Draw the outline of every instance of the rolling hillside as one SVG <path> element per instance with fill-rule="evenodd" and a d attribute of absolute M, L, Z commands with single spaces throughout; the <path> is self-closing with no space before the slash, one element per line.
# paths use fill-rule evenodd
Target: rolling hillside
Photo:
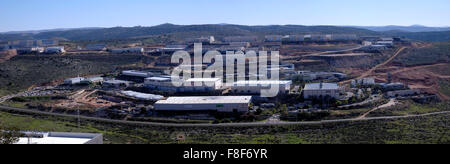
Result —
<path fill-rule="evenodd" d="M 39 39 L 62 38 L 75 41 L 86 40 L 107 40 L 124 39 L 137 37 L 161 35 L 170 35 L 176 38 L 196 37 L 212 35 L 218 37 L 240 35 L 254 35 L 261 36 L 269 34 L 278 34 L 282 35 L 295 34 L 318 33 L 335 34 L 347 34 L 370 35 L 377 35 L 379 33 L 368 30 L 349 27 L 321 26 L 310 26 L 288 25 L 283 26 L 279 25 L 267 26 L 254 26 L 232 25 L 183 25 L 163 24 L 158 26 L 146 27 L 119 27 L 99 29 L 81 29 L 61 31 L 44 32 L 36 34 L 26 33 L 28 34 L 0 34 L 0 40 L 12 40 L 35 39 Z"/>

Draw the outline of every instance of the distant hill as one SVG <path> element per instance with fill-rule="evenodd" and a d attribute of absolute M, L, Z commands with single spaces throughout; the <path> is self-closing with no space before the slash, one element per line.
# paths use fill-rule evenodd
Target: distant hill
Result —
<path fill-rule="evenodd" d="M 392 31 L 414 32 L 429 32 L 446 31 L 450 31 L 450 27 L 430 27 L 419 25 L 415 25 L 411 26 L 350 26 L 353 27 L 360 28 L 375 31 L 381 32 Z"/>
<path fill-rule="evenodd" d="M 99 27 L 85 27 L 83 28 L 63 28 L 53 29 L 37 30 L 21 31 L 14 31 L 4 32 L 0 32 L 0 34 L 36 34 L 44 32 L 48 32 L 61 31 L 78 30 L 82 30 L 85 29 L 83 30 L 94 29 L 103 29 Z"/>
<path fill-rule="evenodd" d="M 180 38 L 207 36 L 212 35 L 218 37 L 240 35 L 254 35 L 261 36 L 271 34 L 278 34 L 282 35 L 295 34 L 320 33 L 325 34 L 347 34 L 370 35 L 378 35 L 378 33 L 370 30 L 348 27 L 324 26 L 308 26 L 292 25 L 254 26 L 233 25 L 225 24 L 195 25 L 183 25 L 163 24 L 158 26 L 146 27 L 120 27 L 96 29 L 80 29 L 34 33 L 24 33 L 4 34 L 0 34 L 0 40 L 12 40 L 37 39 L 64 38 L 70 40 L 106 40 L 123 39 L 146 36 L 165 35 L 170 35 L 176 38 Z"/>
<path fill-rule="evenodd" d="M 214 36 L 218 39 L 228 36 L 246 36 L 253 35 L 261 38 L 265 35 L 271 35 L 275 34 L 282 35 L 307 34 L 356 34 L 362 36 L 388 36 L 403 37 L 415 40 L 428 41 L 450 41 L 450 29 L 447 31 L 421 32 L 408 32 L 410 31 L 437 30 L 443 30 L 446 28 L 439 28 L 419 26 L 413 26 L 407 27 L 397 26 L 375 27 L 366 29 L 362 27 L 322 26 L 281 25 L 259 26 L 252 26 L 225 24 L 186 25 L 163 24 L 158 26 L 146 27 L 139 26 L 135 27 L 92 28 L 66 29 L 45 30 L 30 32 L 30 31 L 22 33 L 18 32 L 0 33 L 0 41 L 21 40 L 44 39 L 56 39 L 78 41 L 109 41 L 146 38 L 153 37 L 164 38 L 171 41 L 183 41 L 187 38 L 206 36 Z"/>
<path fill-rule="evenodd" d="M 388 36 L 393 36 L 411 39 L 414 40 L 430 42 L 446 42 L 450 41 L 450 31 L 446 31 L 430 32 L 407 32 L 391 31 L 387 31 L 389 32 L 384 32 L 381 34 Z"/>

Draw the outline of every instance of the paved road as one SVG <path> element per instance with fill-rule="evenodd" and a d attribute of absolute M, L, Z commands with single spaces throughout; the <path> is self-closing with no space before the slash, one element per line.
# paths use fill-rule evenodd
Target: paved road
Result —
<path fill-rule="evenodd" d="M 450 111 L 445 111 L 443 112 L 439 112 L 417 115 L 395 116 L 378 117 L 355 119 L 351 119 L 329 120 L 318 121 L 302 122 L 282 122 L 266 124 L 268 123 L 266 122 L 239 123 L 212 124 L 185 124 L 163 123 L 137 122 L 130 121 L 116 120 L 83 116 L 80 116 L 80 119 L 84 120 L 97 121 L 109 123 L 113 123 L 133 125 L 148 126 L 176 127 L 254 127 L 263 126 L 286 125 L 301 125 L 322 124 L 327 123 L 350 122 L 357 121 L 380 120 L 386 120 L 406 118 L 422 117 L 426 116 L 446 114 L 450 114 Z M 51 116 L 55 116 L 75 118 L 76 120 L 77 116 L 76 115 L 62 114 L 46 112 L 25 109 L 15 108 L 10 107 L 0 106 L 0 111 L 15 112 L 19 112 L 29 114 L 37 114 Z"/>

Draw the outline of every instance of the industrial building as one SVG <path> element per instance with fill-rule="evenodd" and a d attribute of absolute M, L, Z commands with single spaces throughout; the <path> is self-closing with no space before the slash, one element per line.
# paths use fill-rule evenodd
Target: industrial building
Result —
<path fill-rule="evenodd" d="M 43 53 L 45 49 L 42 47 L 30 47 L 26 48 L 18 48 L 16 49 L 18 54 L 36 54 Z"/>
<path fill-rule="evenodd" d="M 183 81 L 183 85 L 178 87 L 174 86 L 170 77 L 152 77 L 150 78 L 146 78 L 144 83 L 144 87 L 151 89 L 168 92 L 213 92 L 218 91 L 222 89 L 222 80 L 219 78 L 193 78 Z"/>
<path fill-rule="evenodd" d="M 56 40 L 21 40 L 19 41 L 12 41 L 8 42 L 8 46 L 13 49 L 22 48 L 39 47 L 45 47 L 58 46 L 59 42 Z"/>
<path fill-rule="evenodd" d="M 106 44 L 88 44 L 90 45 L 86 45 L 85 50 L 90 51 L 106 51 L 107 49 L 107 48 Z"/>
<path fill-rule="evenodd" d="M 170 77 L 149 77 L 151 78 L 146 78 L 144 81 L 144 87 L 151 89 L 168 92 L 171 91 L 176 92 L 177 90 L 177 88 L 173 86 L 172 81 Z"/>
<path fill-rule="evenodd" d="M 377 84 L 375 82 L 375 78 L 371 77 L 367 78 L 365 78 L 354 80 L 352 80 L 351 85 L 353 86 L 362 85 L 366 86 L 364 85 L 373 85 Z"/>
<path fill-rule="evenodd" d="M 151 94 L 142 93 L 133 91 L 121 91 L 121 95 L 122 94 L 126 96 L 134 98 L 140 100 L 144 100 L 148 101 L 151 100 L 155 101 L 156 100 L 160 100 L 164 98 L 164 96 Z"/>
<path fill-rule="evenodd" d="M 302 71 L 298 71 L 297 74 L 292 75 L 294 76 L 298 76 L 304 81 L 324 80 L 338 79 L 342 79 L 340 80 L 347 78 L 347 74 L 336 72 L 320 72 Z"/>
<path fill-rule="evenodd" d="M 378 41 L 374 44 L 377 45 L 382 45 L 390 47 L 394 46 L 394 45 L 393 41 Z"/>
<path fill-rule="evenodd" d="M 124 70 L 123 72 L 122 70 L 122 75 L 126 76 L 135 77 L 146 78 L 154 76 L 154 73 L 150 72 L 139 71 L 135 70 Z"/>
<path fill-rule="evenodd" d="M 18 142 L 14 143 L 15 144 L 103 144 L 103 135 L 101 134 L 87 133 L 73 133 L 51 132 L 22 132 L 24 136 L 25 137 L 20 137 Z"/>
<path fill-rule="evenodd" d="M 90 78 L 86 78 L 81 81 L 82 84 L 96 84 L 101 83 L 105 80 L 104 79 L 103 77 L 88 77 Z"/>
<path fill-rule="evenodd" d="M 84 80 L 86 79 L 82 77 L 75 77 L 77 78 L 72 78 L 66 79 L 64 80 L 64 84 L 68 85 L 72 85 L 79 84 Z"/>
<path fill-rule="evenodd" d="M 309 99 L 316 98 L 325 97 L 329 96 L 336 99 L 339 99 L 341 94 L 341 89 L 338 84 L 334 83 L 313 83 L 309 84 L 306 84 L 304 89 L 303 90 L 303 94 L 305 99 Z"/>
<path fill-rule="evenodd" d="M 57 54 L 64 53 L 66 52 L 64 47 L 62 46 L 58 47 L 49 47 L 45 49 L 44 53 L 51 54 Z"/>
<path fill-rule="evenodd" d="M 170 97 L 166 100 L 157 101 L 154 105 L 156 111 L 205 111 L 230 112 L 238 112 L 243 113 L 248 112 L 250 104 L 252 100 L 252 96 L 203 96 L 199 97 Z"/>
<path fill-rule="evenodd" d="M 276 85 L 280 88 L 279 89 L 278 93 L 281 94 L 285 94 L 289 93 L 290 89 L 291 89 L 292 81 L 288 81 L 268 80 L 264 81 L 260 80 L 261 81 L 238 81 L 232 84 L 231 88 L 231 92 L 237 94 L 261 94 L 261 90 L 266 90 L 271 88 L 271 86 Z"/>

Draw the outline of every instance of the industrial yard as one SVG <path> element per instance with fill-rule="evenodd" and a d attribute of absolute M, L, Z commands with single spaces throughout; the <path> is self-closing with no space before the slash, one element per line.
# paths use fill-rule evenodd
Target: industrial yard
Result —
<path fill-rule="evenodd" d="M 44 40 L 9 42 L 7 48 L 20 50 L 17 57 L 11 61 L 32 59 L 45 60 L 56 58 L 63 63 L 74 58 L 80 62 L 92 60 L 100 61 L 104 58 L 117 57 L 118 66 L 113 69 L 103 69 L 92 73 L 90 67 L 99 67 L 95 65 L 77 68 L 82 70 L 87 68 L 88 72 L 61 76 L 34 84 L 25 91 L 4 95 L 1 100 L 3 105 L 47 112 L 89 116 L 110 119 L 166 122 L 176 120 L 187 122 L 194 120 L 210 123 L 230 123 L 267 121 L 274 124 L 284 121 L 317 121 L 338 118 L 357 118 L 366 117 L 371 109 L 381 109 L 408 103 L 437 103 L 448 100 L 448 96 L 437 90 L 428 89 L 421 84 L 402 78 L 402 74 L 415 68 L 402 68 L 393 61 L 402 54 L 404 48 L 418 48 L 413 44 L 400 38 L 372 37 L 362 37 L 352 34 L 327 34 L 323 35 L 309 34 L 306 35 L 268 35 L 264 37 L 250 36 L 230 36 L 216 40 L 214 36 L 195 38 L 187 38 L 183 43 L 159 45 L 133 44 L 111 46 L 100 43 L 74 46 L 73 42 L 66 47 L 55 41 Z M 203 52 L 216 51 L 220 53 L 233 52 L 252 53 L 267 50 L 280 52 L 281 62 L 278 70 L 281 78 L 277 80 L 257 80 L 267 78 L 265 74 L 239 74 L 223 71 L 224 77 L 241 78 L 226 86 L 226 79 L 216 78 L 191 78 L 183 79 L 184 83 L 189 85 L 173 86 L 171 71 L 183 67 L 170 62 L 170 55 L 177 51 L 185 51 L 193 55 L 196 41 L 202 43 Z M 265 85 L 278 86 L 279 88 L 275 97 L 260 97 Z M 215 63 L 203 63 L 199 66 L 203 69 Z M 446 80 L 447 76 L 434 74 L 439 79 Z M 391 99 L 401 103 L 387 105 Z M 244 63 L 244 67 L 250 67 L 252 63 Z M 125 56 L 129 62 L 120 61 Z M 193 64 L 189 69 L 197 67 Z M 353 111 L 360 112 L 357 116 Z"/>

